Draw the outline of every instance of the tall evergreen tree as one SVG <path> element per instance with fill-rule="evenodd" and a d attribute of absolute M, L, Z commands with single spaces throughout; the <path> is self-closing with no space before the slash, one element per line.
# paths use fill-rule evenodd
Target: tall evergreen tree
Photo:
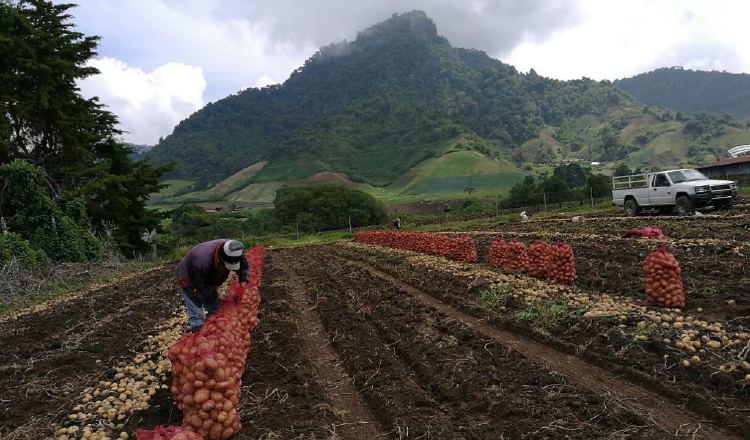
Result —
<path fill-rule="evenodd" d="M 145 210 L 145 201 L 149 193 L 159 189 L 158 178 L 166 168 L 154 168 L 143 162 L 133 163 L 128 157 L 130 150 L 116 138 L 122 133 L 116 128 L 117 120 L 96 98 L 84 99 L 75 82 L 99 72 L 86 63 L 96 55 L 98 37 L 86 36 L 76 31 L 69 10 L 76 5 L 54 3 L 44 0 L 0 1 L 0 164 L 22 159 L 43 168 L 51 179 L 50 186 L 57 197 L 73 198 L 83 195 L 93 226 L 100 227 L 106 222 L 116 225 L 115 239 L 123 251 L 131 254 L 144 246 L 140 233 L 158 226 L 158 216 Z"/>

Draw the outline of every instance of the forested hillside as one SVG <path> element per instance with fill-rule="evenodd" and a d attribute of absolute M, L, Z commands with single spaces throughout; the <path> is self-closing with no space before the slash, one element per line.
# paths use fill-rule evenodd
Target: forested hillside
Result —
<path fill-rule="evenodd" d="M 544 124 L 557 124 L 567 118 L 590 114 L 602 115 L 613 108 L 630 104 L 631 100 L 610 85 L 587 80 L 564 82 L 541 77 L 534 73 L 523 74 L 480 51 L 453 48 L 446 39 L 438 35 L 436 25 L 420 11 L 401 15 L 361 32 L 355 40 L 324 47 L 291 75 L 285 83 L 260 89 L 249 89 L 209 105 L 183 122 L 148 155 L 158 165 L 175 159 L 180 164 L 174 176 L 200 178 L 213 183 L 252 163 L 268 160 L 270 164 L 255 177 L 259 180 L 290 180 L 328 169 L 344 172 L 355 180 L 382 186 L 394 181 L 419 162 L 452 150 L 476 150 L 491 158 L 498 158 L 537 135 Z"/>
<path fill-rule="evenodd" d="M 479 50 L 455 48 L 437 32 L 436 24 L 420 11 L 395 16 L 360 33 L 354 41 L 324 46 L 282 84 L 258 89 L 248 89 L 208 105 L 188 118 L 146 155 L 153 164 L 178 163 L 170 177 L 175 185 L 153 200 L 164 205 L 193 201 L 230 201 L 250 206 L 256 203 L 268 204 L 283 183 L 301 183 L 323 175 L 361 186 L 372 193 L 388 199 L 463 192 L 467 188 L 496 193 L 505 191 L 524 177 L 525 169 L 574 161 L 651 167 L 693 165 L 715 160 L 729 147 L 750 142 L 748 125 L 729 116 L 681 113 L 669 109 L 646 106 L 606 81 L 598 82 L 587 79 L 560 81 L 539 76 L 534 70 L 524 74 Z M 461 151 L 477 153 L 466 156 L 448 154 Z M 467 160 L 486 164 L 461 165 Z"/>
<path fill-rule="evenodd" d="M 649 105 L 667 107 L 682 112 L 692 114 L 702 112 L 722 114 L 729 114 L 740 119 L 750 119 L 750 75 L 713 71 L 700 71 L 674 67 L 659 69 L 616 81 L 614 84 L 637 99 Z"/>

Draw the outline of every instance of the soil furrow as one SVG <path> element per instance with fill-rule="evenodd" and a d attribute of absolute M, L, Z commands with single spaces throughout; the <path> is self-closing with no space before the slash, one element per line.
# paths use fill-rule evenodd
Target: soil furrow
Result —
<path fill-rule="evenodd" d="M 608 407 L 602 399 L 569 383 L 566 379 L 532 363 L 516 351 L 511 350 L 471 328 L 406 294 L 396 285 L 388 283 L 364 270 L 336 262 L 319 265 L 323 255 L 312 252 L 304 258 L 295 257 L 295 264 L 303 264 L 303 270 L 315 269 L 321 276 L 311 279 L 308 288 L 335 297 L 345 296 L 348 312 L 362 318 L 376 331 L 378 337 L 410 372 L 417 384 L 451 420 L 462 437 L 469 438 L 554 438 L 559 435 L 577 439 L 602 438 L 660 438 L 665 435 L 651 423 L 626 409 Z M 330 316 L 339 322 L 355 318 L 339 314 Z"/>
<path fill-rule="evenodd" d="M 535 361 L 606 398 L 615 404 L 635 411 L 670 433 L 690 434 L 693 438 L 714 439 L 729 439 L 738 437 L 716 426 L 713 426 L 705 420 L 676 406 L 671 402 L 652 392 L 630 382 L 625 382 L 609 372 L 575 357 L 514 333 L 496 328 L 484 321 L 462 312 L 426 293 L 363 262 L 349 262 L 399 287 L 425 304 L 464 323 L 479 332 L 496 340 L 501 344 L 511 347 L 530 359 Z"/>
<path fill-rule="evenodd" d="M 351 296 L 357 294 L 349 289 L 340 289 L 327 275 L 304 279 L 305 285 L 312 301 L 316 303 L 328 339 L 336 351 L 352 381 L 352 385 L 363 396 L 372 414 L 390 438 L 411 438 L 460 439 L 465 437 L 439 404 L 416 382 L 414 372 L 397 356 L 392 347 L 382 340 L 380 332 L 364 315 L 368 312 L 359 308 Z M 321 273 L 320 260 L 303 253 L 285 261 L 297 273 Z"/>
<path fill-rule="evenodd" d="M 287 289 L 290 295 L 291 305 L 299 317 L 297 322 L 302 343 L 303 350 L 312 363 L 316 379 L 322 386 L 333 405 L 333 411 L 341 417 L 343 423 L 337 427 L 336 431 L 343 439 L 371 439 L 380 438 L 385 436 L 369 410 L 361 395 L 352 387 L 352 380 L 342 367 L 342 363 L 326 338 L 324 328 L 319 315 L 315 312 L 316 304 L 312 303 L 304 287 L 296 282 L 298 278 L 295 272 L 286 263 L 273 258 L 273 262 L 288 276 Z"/>
<path fill-rule="evenodd" d="M 245 373 L 242 378 L 241 397 L 239 407 L 242 429 L 234 438 L 243 439 L 318 439 L 333 438 L 342 421 L 334 410 L 334 406 L 325 389 L 315 380 L 316 371 L 314 363 L 303 348 L 304 343 L 297 308 L 285 284 L 286 275 L 271 263 L 267 262 L 263 275 L 263 284 L 260 291 L 262 299 L 259 309 L 259 325 L 253 333 L 252 349 L 249 355 Z"/>

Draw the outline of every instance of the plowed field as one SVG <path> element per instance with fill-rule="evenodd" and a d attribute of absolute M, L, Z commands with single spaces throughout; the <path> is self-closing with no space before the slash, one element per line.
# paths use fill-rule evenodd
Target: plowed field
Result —
<path fill-rule="evenodd" d="M 482 439 L 653 439 L 676 438 L 717 439 L 750 438 L 750 379 L 743 363 L 750 350 L 750 274 L 747 215 L 741 210 L 731 217 L 621 219 L 591 218 L 575 223 L 566 218 L 514 223 L 487 230 L 454 232 L 473 236 L 479 244 L 480 263 L 464 264 L 408 252 L 350 243 L 268 251 L 266 258 L 261 293 L 260 319 L 243 379 L 239 409 L 243 427 L 237 439 L 354 439 L 387 438 Z M 184 329 L 183 313 L 171 264 L 0 319 L 0 439 L 85 438 L 83 426 L 112 438 L 161 424 L 181 424 L 181 417 L 167 389 L 171 379 L 166 350 Z M 576 253 L 578 280 L 576 286 L 562 286 L 494 269 L 484 264 L 488 244 L 495 238 L 569 242 Z M 642 306 L 643 292 L 640 263 L 657 242 L 620 238 L 621 229 L 645 224 L 662 226 L 682 267 L 689 307 L 683 311 L 660 311 Z M 97 413 L 87 403 L 130 374 L 146 379 L 148 396 L 131 405 Z M 692 329 L 689 349 L 676 345 Z"/>

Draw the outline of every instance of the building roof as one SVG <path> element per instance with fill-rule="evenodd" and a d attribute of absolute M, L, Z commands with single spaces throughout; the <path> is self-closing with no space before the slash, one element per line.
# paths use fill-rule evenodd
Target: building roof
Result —
<path fill-rule="evenodd" d="M 741 157 L 733 158 L 721 160 L 714 163 L 709 164 L 698 167 L 698 169 L 704 169 L 736 164 L 750 162 L 750 156 L 743 156 Z"/>

